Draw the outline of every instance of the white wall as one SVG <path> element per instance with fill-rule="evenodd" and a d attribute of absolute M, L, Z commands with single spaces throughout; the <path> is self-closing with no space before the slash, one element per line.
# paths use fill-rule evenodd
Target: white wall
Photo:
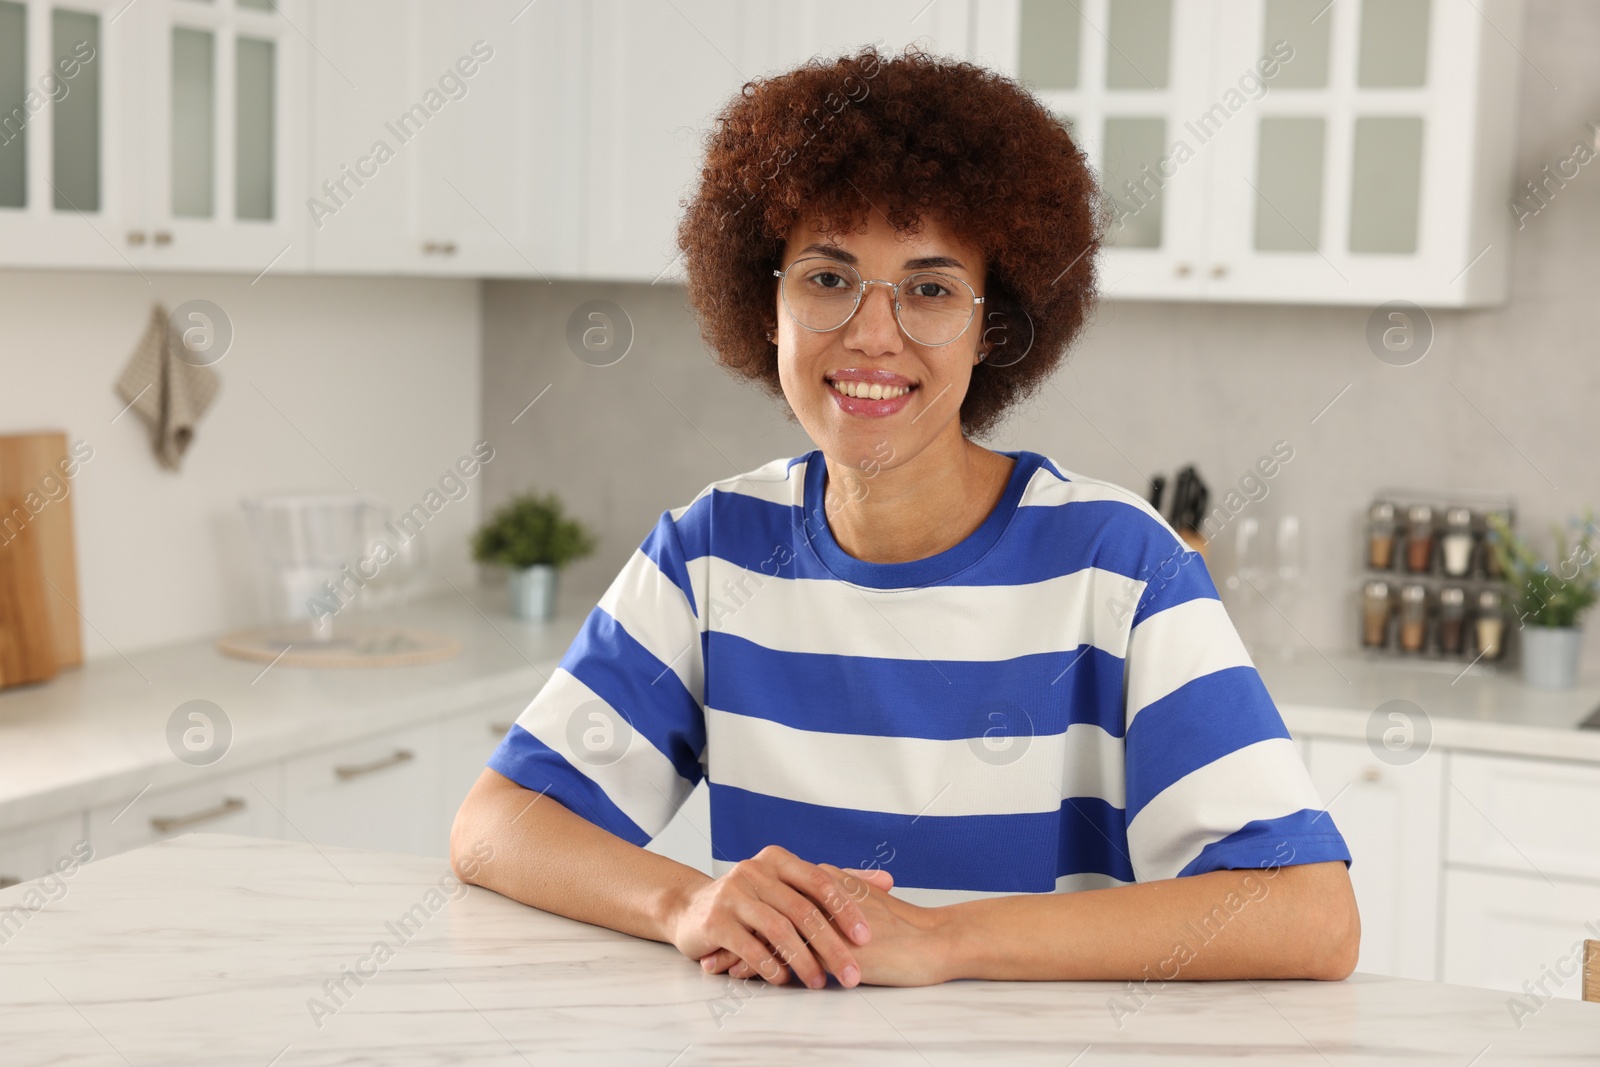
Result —
<path fill-rule="evenodd" d="M 95 448 L 73 488 L 86 655 L 94 658 L 204 635 L 257 620 L 256 559 L 238 506 L 241 496 L 266 492 L 349 491 L 350 482 L 400 508 L 410 507 L 478 437 L 480 290 L 475 281 L 265 276 L 252 285 L 249 276 L 0 271 L 0 433 L 57 428 Z M 213 300 L 231 316 L 237 339 L 216 367 L 222 391 L 201 423 L 179 473 L 158 467 L 142 422 L 113 391 L 114 382 L 146 326 L 153 300 L 173 306 L 192 297 Z M 426 530 L 434 567 L 454 580 L 471 577 L 464 541 L 478 514 L 477 485 L 469 498 L 443 508 Z"/>

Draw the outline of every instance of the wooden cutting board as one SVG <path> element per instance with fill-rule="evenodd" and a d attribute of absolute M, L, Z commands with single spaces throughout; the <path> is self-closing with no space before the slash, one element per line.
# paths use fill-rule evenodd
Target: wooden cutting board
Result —
<path fill-rule="evenodd" d="M 82 651 L 72 510 L 72 484 L 67 472 L 77 469 L 64 432 L 0 436 L 0 686 L 43 680 L 54 675 L 58 668 L 82 664 Z"/>

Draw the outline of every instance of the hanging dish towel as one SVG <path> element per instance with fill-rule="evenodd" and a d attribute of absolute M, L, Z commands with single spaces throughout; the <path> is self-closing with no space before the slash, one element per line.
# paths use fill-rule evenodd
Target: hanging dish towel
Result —
<path fill-rule="evenodd" d="M 219 376 L 208 366 L 197 366 L 175 356 L 176 339 L 172 337 L 168 310 L 158 302 L 153 309 L 148 327 L 124 369 L 116 387 L 117 394 L 150 426 L 155 455 L 163 467 L 176 471 L 194 435 L 196 424 L 213 401 L 220 386 Z"/>

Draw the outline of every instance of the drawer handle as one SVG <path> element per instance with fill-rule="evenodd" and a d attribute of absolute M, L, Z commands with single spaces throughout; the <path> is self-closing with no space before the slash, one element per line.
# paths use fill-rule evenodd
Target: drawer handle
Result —
<path fill-rule="evenodd" d="M 0 876 L 0 890 L 6 889 L 21 884 L 22 879 L 9 876 Z"/>
<path fill-rule="evenodd" d="M 491 735 L 498 737 L 504 737 L 510 730 L 514 723 L 508 721 L 496 723 L 492 722 L 488 724 L 488 730 Z"/>
<path fill-rule="evenodd" d="M 365 764 L 335 766 L 334 772 L 340 780 L 349 780 L 379 771 L 412 760 L 415 756 L 410 750 L 396 749 L 393 754 Z"/>
<path fill-rule="evenodd" d="M 127 240 L 130 245 L 139 246 L 144 244 L 147 239 L 147 235 L 142 231 L 135 230 L 128 233 Z"/>
<path fill-rule="evenodd" d="M 173 240 L 173 236 L 170 232 L 164 231 L 156 231 L 153 236 L 153 243 L 158 246 L 166 246 L 171 244 Z"/>
<path fill-rule="evenodd" d="M 153 829 L 160 833 L 165 833 L 214 820 L 246 808 L 245 800 L 234 797 L 227 797 L 218 805 L 212 808 L 181 816 L 161 816 L 153 817 L 149 820 Z"/>

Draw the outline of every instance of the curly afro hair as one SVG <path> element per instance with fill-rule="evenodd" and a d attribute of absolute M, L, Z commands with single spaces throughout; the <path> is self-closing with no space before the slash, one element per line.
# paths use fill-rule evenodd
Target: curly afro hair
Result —
<path fill-rule="evenodd" d="M 973 63 L 934 55 L 913 44 L 896 56 L 883 56 L 873 45 L 831 60 L 819 57 L 781 75 L 753 79 L 720 111 L 708 135 L 699 185 L 676 232 L 686 263 L 689 297 L 704 339 L 724 367 L 782 398 L 772 320 L 784 240 L 803 216 L 816 216 L 825 234 L 850 233 L 878 201 L 897 231 L 915 235 L 929 216 L 983 251 L 988 265 L 983 323 L 987 339 L 998 346 L 976 367 L 959 415 L 968 436 L 985 437 L 1013 405 L 1034 393 L 1056 368 L 1085 323 L 1095 298 L 1095 260 L 1106 227 L 1101 198 L 1088 162 L 1062 122 L 1016 82 Z"/>

